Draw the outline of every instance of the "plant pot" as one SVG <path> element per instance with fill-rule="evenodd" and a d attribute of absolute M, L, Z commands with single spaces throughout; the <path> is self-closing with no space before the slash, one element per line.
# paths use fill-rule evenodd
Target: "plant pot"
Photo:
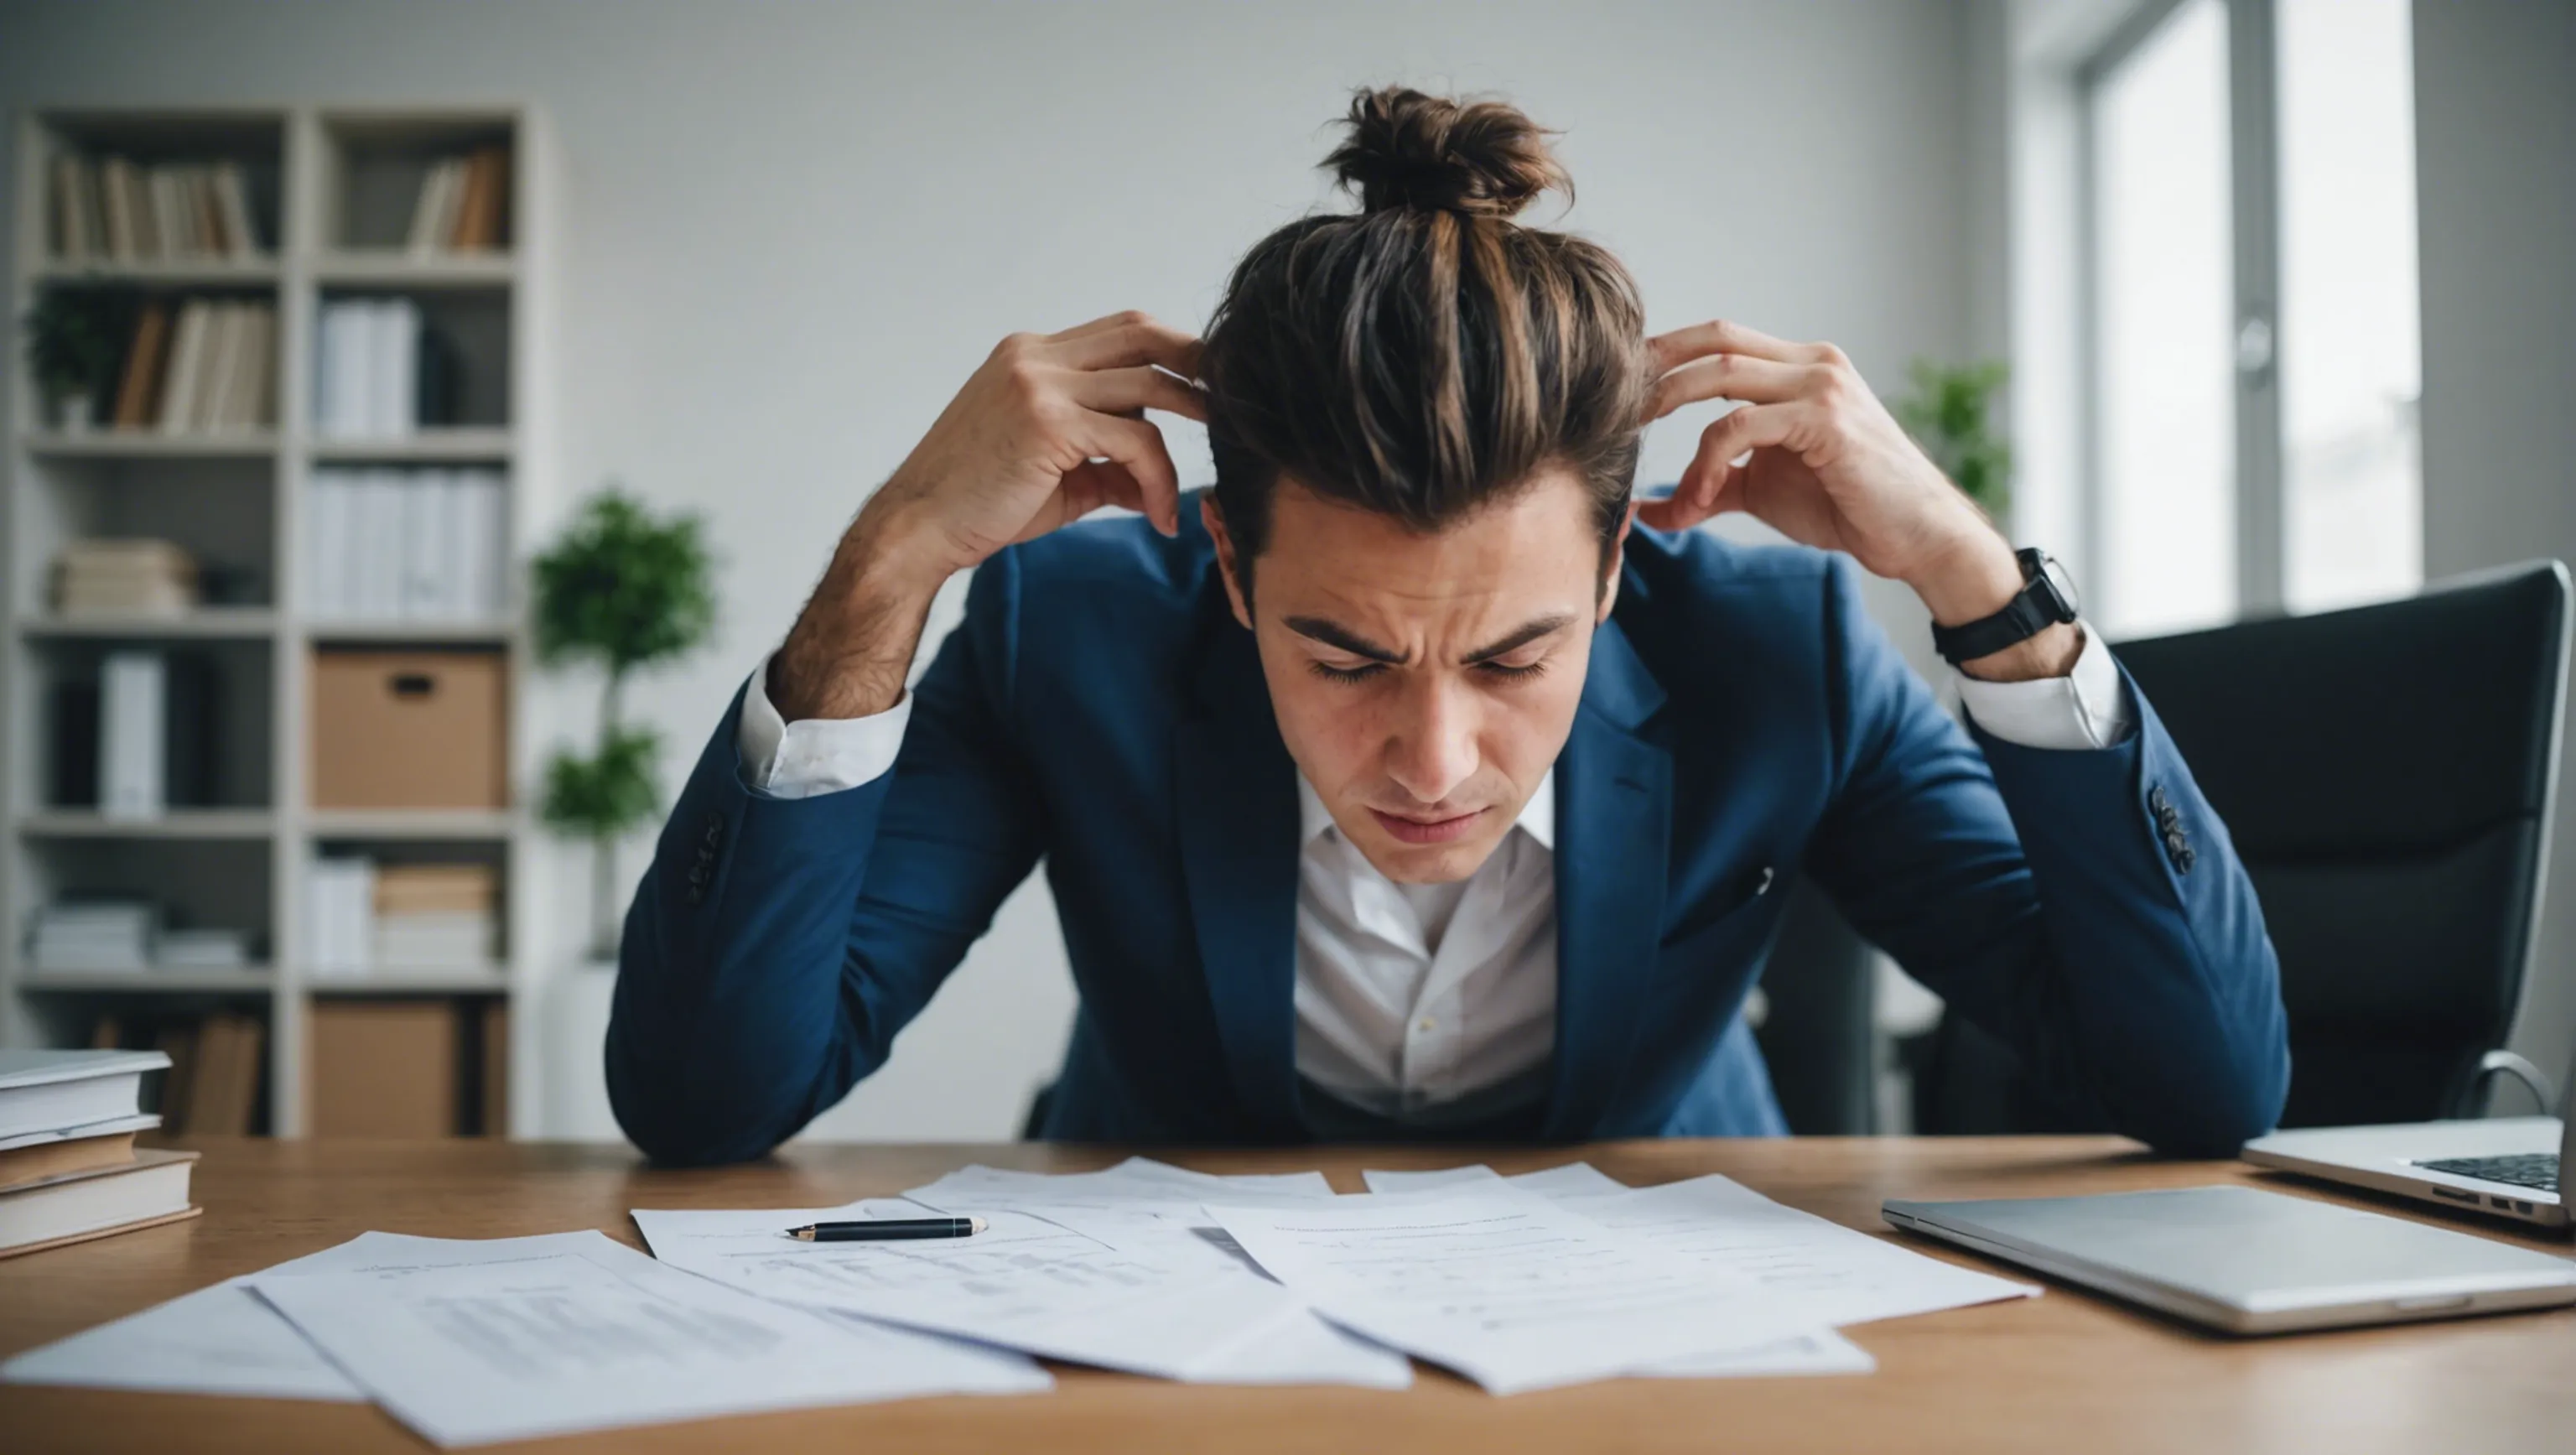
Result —
<path fill-rule="evenodd" d="M 84 392 L 63 394 L 56 397 L 56 416 L 59 429 L 66 434 L 86 434 L 90 430 L 92 422 L 92 397 Z"/>

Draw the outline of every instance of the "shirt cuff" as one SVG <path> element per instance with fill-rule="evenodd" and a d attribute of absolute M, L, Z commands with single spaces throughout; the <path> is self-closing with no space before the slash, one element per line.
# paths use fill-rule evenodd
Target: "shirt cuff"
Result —
<path fill-rule="evenodd" d="M 891 769 L 899 753 L 913 703 L 908 691 L 893 707 L 874 715 L 848 719 L 814 719 L 786 722 L 766 695 L 765 682 L 769 659 L 765 657 L 751 676 L 744 692 L 737 741 L 745 785 L 772 798 L 801 799 L 845 790 L 871 782 Z"/>
<path fill-rule="evenodd" d="M 2066 677 L 1998 683 L 1958 674 L 1962 701 L 1977 724 L 1995 737 L 2025 747 L 2064 750 L 2100 749 L 2118 744 L 2128 737 L 2133 724 L 2125 687 L 2112 653 L 2088 623 L 2076 623 L 2084 639 L 2077 661 Z"/>

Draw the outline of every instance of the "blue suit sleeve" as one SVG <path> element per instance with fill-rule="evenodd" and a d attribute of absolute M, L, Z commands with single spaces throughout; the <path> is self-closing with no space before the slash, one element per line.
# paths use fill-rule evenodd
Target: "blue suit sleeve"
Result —
<path fill-rule="evenodd" d="M 2125 679 L 2137 725 L 2125 743 L 2092 751 L 2027 748 L 1963 728 L 1949 716 L 1863 611 L 1851 567 L 1837 559 L 1827 574 L 1828 680 L 1841 695 L 1833 713 L 1839 790 L 1806 856 L 1809 870 L 1860 930 L 1978 1026 L 2008 1043 L 2044 1092 L 2062 1103 L 2097 1107 L 2117 1129 L 2173 1155 L 2226 1155 L 2274 1125 L 2286 1094 L 2289 1064 L 2276 958 L 2253 890 L 2228 835 L 2144 697 Z M 2151 802 L 2160 788 L 2194 850 L 2186 870 L 2166 855 Z"/>
<path fill-rule="evenodd" d="M 949 636 L 915 689 L 914 711 L 895 768 L 867 785 L 800 800 L 772 799 L 746 788 L 735 745 L 741 701 L 737 694 L 678 797 L 626 919 L 605 1058 L 611 1103 L 625 1133 L 654 1160 L 685 1165 L 763 1156 L 884 1063 L 893 1039 L 954 969 L 1043 851 L 1043 822 L 1009 729 L 1018 596 L 1017 560 L 1007 550 L 977 570 L 963 624 Z"/>

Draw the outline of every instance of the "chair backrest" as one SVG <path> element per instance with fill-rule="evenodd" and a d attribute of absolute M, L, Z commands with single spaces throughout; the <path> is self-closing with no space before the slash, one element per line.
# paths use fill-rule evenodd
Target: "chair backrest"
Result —
<path fill-rule="evenodd" d="M 2565 567 L 2545 561 L 2453 581 L 2406 600 L 2133 642 L 2115 649 L 2228 828 L 2258 893 L 2281 966 L 2293 1063 L 2284 1127 L 2414 1121 L 2474 1113 L 2475 1063 L 2509 1034 L 2535 942 L 2566 691 L 2570 585 Z M 1960 1077 L 1964 1056 L 1942 1056 L 1939 1074 Z"/>
<path fill-rule="evenodd" d="M 1766 1013 L 1754 1031 L 1787 1125 L 1795 1135 L 1866 1135 L 1877 1130 L 1875 1084 L 1877 1078 L 1874 952 L 1811 880 L 1795 876 L 1761 978 Z"/>

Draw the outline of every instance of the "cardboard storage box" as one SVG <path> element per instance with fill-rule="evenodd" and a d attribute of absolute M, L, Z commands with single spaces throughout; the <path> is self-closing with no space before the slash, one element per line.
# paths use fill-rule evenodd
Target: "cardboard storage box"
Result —
<path fill-rule="evenodd" d="M 462 1050 L 458 1008 L 450 1000 L 318 999 L 310 1010 L 309 1133 L 316 1137 L 427 1138 L 453 1136 L 458 1130 Z"/>
<path fill-rule="evenodd" d="M 314 653 L 311 698 L 311 803 L 318 808 L 496 808 L 506 806 L 505 657 L 490 651 L 366 651 L 333 649 Z"/>

